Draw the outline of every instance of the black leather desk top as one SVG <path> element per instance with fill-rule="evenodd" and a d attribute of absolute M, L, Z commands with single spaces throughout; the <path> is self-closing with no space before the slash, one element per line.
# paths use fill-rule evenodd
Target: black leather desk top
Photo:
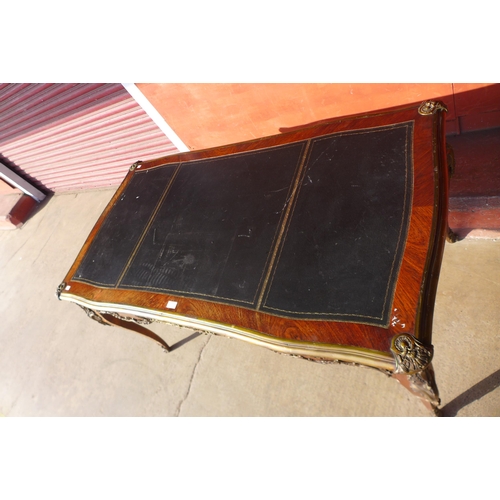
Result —
<path fill-rule="evenodd" d="M 234 305 L 290 318 L 354 322 L 387 327 L 397 279 L 406 241 L 413 193 L 412 122 L 341 133 L 245 153 L 168 165 L 137 171 L 106 218 L 72 280 L 109 288 L 144 290 Z"/>

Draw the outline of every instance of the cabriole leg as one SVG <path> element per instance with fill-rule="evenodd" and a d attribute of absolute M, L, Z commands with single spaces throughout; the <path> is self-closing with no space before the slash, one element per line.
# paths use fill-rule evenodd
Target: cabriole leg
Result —
<path fill-rule="evenodd" d="M 90 318 L 104 325 L 111 326 L 117 326 L 143 335 L 153 340 L 162 347 L 165 352 L 170 352 L 170 346 L 160 337 L 143 326 L 143 324 L 149 324 L 152 320 L 125 316 L 121 316 L 120 314 L 101 311 L 96 311 L 86 307 L 80 306 Z"/>
<path fill-rule="evenodd" d="M 393 375 L 402 385 L 415 395 L 420 398 L 426 407 L 437 415 L 440 414 L 439 409 L 440 401 L 439 394 L 435 380 L 434 370 L 431 363 L 425 370 L 411 374 L 407 374 L 401 373 Z"/>
<path fill-rule="evenodd" d="M 411 392 L 422 400 L 425 406 L 439 416 L 439 408 L 440 401 L 439 394 L 435 380 L 435 376 L 431 361 L 433 354 L 433 348 L 425 346 L 413 336 L 408 334 L 402 334 L 393 338 L 391 349 L 394 355 L 396 363 L 396 369 L 393 375 L 399 382 Z"/>

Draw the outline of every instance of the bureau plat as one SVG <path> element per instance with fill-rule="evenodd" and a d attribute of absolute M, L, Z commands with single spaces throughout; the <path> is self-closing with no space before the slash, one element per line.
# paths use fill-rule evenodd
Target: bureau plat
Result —
<path fill-rule="evenodd" d="M 89 236 L 57 292 L 58 298 L 78 304 L 98 323 L 126 327 L 152 339 L 168 351 L 168 342 L 144 327 L 155 320 L 240 339 L 284 353 L 321 361 L 336 361 L 366 365 L 389 373 L 436 411 L 439 401 L 432 365 L 432 316 L 444 244 L 447 234 L 448 173 L 444 135 L 444 104 L 428 100 L 422 104 L 319 122 L 269 137 L 205 150 L 180 153 L 153 160 L 134 163 Z"/>

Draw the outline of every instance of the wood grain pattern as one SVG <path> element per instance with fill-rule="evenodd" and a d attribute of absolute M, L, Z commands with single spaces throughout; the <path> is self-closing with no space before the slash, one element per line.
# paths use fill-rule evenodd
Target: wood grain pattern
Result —
<path fill-rule="evenodd" d="M 204 150 L 178 154 L 145 162 L 138 167 L 141 171 L 168 164 L 212 158 L 308 139 L 339 132 L 366 129 L 405 122 L 414 122 L 413 152 L 414 170 L 414 185 L 408 236 L 396 286 L 389 326 L 385 328 L 350 322 L 298 320 L 284 318 L 239 307 L 164 294 L 112 288 L 101 288 L 72 280 L 89 247 L 112 207 L 134 175 L 133 170 L 129 173 L 96 224 L 64 280 L 71 288 L 71 295 L 99 303 L 131 305 L 151 310 L 164 311 L 169 300 L 178 302 L 175 313 L 186 317 L 199 318 L 267 334 L 279 339 L 299 340 L 315 344 L 333 344 L 359 347 L 389 353 L 392 336 L 401 333 L 410 333 L 427 344 L 431 343 L 432 314 L 447 224 L 447 190 L 448 182 L 444 142 L 444 117 L 442 111 L 426 116 L 419 115 L 417 107 L 411 106 L 388 111 L 338 119 L 273 136 L 251 141 Z"/>

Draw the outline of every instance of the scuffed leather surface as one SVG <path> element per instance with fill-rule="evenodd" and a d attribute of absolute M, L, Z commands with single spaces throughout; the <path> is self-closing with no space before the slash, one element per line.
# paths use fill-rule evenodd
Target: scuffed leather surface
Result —
<path fill-rule="evenodd" d="M 383 325 L 387 325 L 398 272 L 404 250 L 408 227 L 412 193 L 411 124 L 368 131 L 340 134 L 314 141 L 297 200 L 268 293 L 262 309 L 276 314 L 306 319 L 326 319 Z"/>
<path fill-rule="evenodd" d="M 104 286 L 147 291 L 200 299 L 256 309 L 259 296 L 263 294 L 262 311 L 280 316 L 312 320 L 348 321 L 387 326 L 408 230 L 413 188 L 412 122 L 362 131 L 339 133 L 313 140 L 299 182 L 299 188 L 281 242 L 278 238 L 291 197 L 292 189 L 307 141 L 245 153 L 189 162 L 180 166 L 169 190 L 155 217 L 151 218 L 178 165 L 167 165 L 136 173 L 100 229 L 75 275 L 74 280 Z M 273 268 L 269 269 L 273 253 L 277 255 Z M 143 235 L 142 244 L 135 248 Z"/>
<path fill-rule="evenodd" d="M 115 286 L 158 201 L 176 169 L 177 165 L 169 165 L 161 169 L 140 171 L 136 171 L 130 182 L 107 216 L 75 274 L 73 280 L 109 287 Z"/>
<path fill-rule="evenodd" d="M 156 291 L 254 307 L 270 251 L 285 208 L 294 176 L 305 144 L 299 143 L 261 151 L 187 163 L 182 166 L 140 249 L 120 287 Z"/>

